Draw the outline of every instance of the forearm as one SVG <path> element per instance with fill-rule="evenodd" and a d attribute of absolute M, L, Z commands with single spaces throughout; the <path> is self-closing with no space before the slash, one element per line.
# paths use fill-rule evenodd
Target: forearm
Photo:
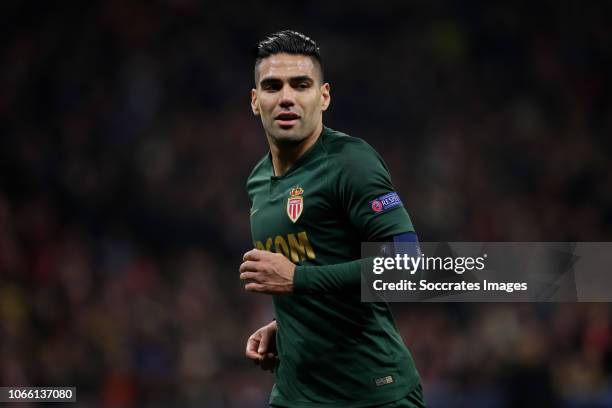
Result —
<path fill-rule="evenodd" d="M 302 265 L 295 268 L 293 280 L 294 289 L 294 293 L 299 294 L 328 293 L 335 293 L 343 291 L 350 291 L 359 289 L 361 281 L 361 270 L 364 262 L 371 262 L 371 258 L 364 258 L 337 264 L 313 266 L 311 265 Z M 415 233 L 410 233 L 400 234 L 393 237 L 381 240 L 381 242 L 408 243 L 418 243 L 418 239 Z M 404 245 L 402 251 L 409 252 L 413 255 L 416 245 Z M 399 244 L 395 248 L 402 248 Z"/>
<path fill-rule="evenodd" d="M 331 293 L 355 289 L 359 288 L 361 277 L 361 265 L 363 260 L 360 259 L 352 261 L 330 265 L 310 266 L 312 265 L 303 265 L 295 267 L 294 280 L 294 293 L 299 294 L 326 293 Z"/>

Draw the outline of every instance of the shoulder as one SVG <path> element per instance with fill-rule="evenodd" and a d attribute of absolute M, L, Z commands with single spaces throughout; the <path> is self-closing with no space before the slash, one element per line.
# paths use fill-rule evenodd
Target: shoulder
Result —
<path fill-rule="evenodd" d="M 363 139 L 346 134 L 326 127 L 323 133 L 322 143 L 329 155 L 353 154 L 372 153 L 376 154 L 375 150 L 366 142 Z"/>
<path fill-rule="evenodd" d="M 257 176 L 267 170 L 268 170 L 269 166 L 269 152 L 261 158 L 254 167 L 247 179 L 248 180 Z"/>
<path fill-rule="evenodd" d="M 254 167 L 247 179 L 246 186 L 249 193 L 258 182 L 265 181 L 266 177 L 269 177 L 269 153 L 267 153 Z"/>
<path fill-rule="evenodd" d="M 322 139 L 322 143 L 327 153 L 330 165 L 335 167 L 339 170 L 345 169 L 366 168 L 373 165 L 386 167 L 381 157 L 374 148 L 361 138 L 350 136 L 344 133 L 326 128 Z"/>

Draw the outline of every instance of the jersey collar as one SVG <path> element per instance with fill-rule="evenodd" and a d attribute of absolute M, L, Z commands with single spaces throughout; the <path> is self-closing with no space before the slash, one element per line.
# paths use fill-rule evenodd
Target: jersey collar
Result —
<path fill-rule="evenodd" d="M 271 152 L 268 152 L 268 162 L 271 174 L 271 179 L 275 180 L 279 180 L 284 178 L 290 175 L 297 169 L 302 166 L 310 160 L 320 148 L 322 143 L 322 139 L 327 132 L 329 132 L 329 128 L 323 126 L 321 133 L 314 144 L 305 152 L 296 161 L 282 176 L 278 176 L 274 175 L 274 170 L 272 162 Z"/>

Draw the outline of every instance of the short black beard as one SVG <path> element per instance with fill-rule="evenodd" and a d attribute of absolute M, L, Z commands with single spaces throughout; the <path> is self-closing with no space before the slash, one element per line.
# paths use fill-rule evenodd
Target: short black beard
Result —
<path fill-rule="evenodd" d="M 280 139 L 273 137 L 272 138 L 277 147 L 282 148 L 293 148 L 298 146 L 306 140 L 306 137 L 303 138 L 298 140 L 290 139 Z"/>

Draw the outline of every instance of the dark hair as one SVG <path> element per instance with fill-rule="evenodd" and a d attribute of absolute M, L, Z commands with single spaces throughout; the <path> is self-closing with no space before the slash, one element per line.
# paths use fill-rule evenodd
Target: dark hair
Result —
<path fill-rule="evenodd" d="M 322 82 L 323 78 L 323 71 L 320 50 L 316 42 L 309 37 L 296 31 L 290 30 L 284 30 L 270 35 L 256 44 L 254 48 L 255 66 L 255 77 L 257 81 L 257 68 L 262 60 L 272 55 L 282 53 L 308 56 L 312 58 L 318 68 Z"/>

